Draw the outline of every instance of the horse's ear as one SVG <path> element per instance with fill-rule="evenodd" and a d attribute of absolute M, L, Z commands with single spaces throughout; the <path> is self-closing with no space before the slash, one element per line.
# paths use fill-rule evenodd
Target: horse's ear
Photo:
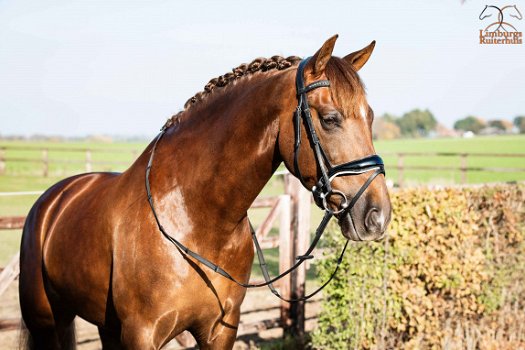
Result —
<path fill-rule="evenodd" d="M 358 51 L 352 53 L 344 57 L 344 60 L 350 63 L 356 71 L 360 70 L 365 64 L 367 62 L 373 51 L 375 46 L 375 39 L 374 41 L 373 41 L 366 47 Z"/>
<path fill-rule="evenodd" d="M 311 62 L 313 62 L 313 74 L 317 75 L 321 74 L 325 69 L 328 62 L 331 57 L 338 36 L 337 34 L 326 40 L 322 47 L 318 50 L 314 56 L 312 57 Z"/>

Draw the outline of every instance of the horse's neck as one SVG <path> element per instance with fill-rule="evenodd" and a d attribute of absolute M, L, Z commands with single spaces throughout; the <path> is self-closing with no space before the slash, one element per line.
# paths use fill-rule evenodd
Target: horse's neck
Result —
<path fill-rule="evenodd" d="M 194 106 L 181 117 L 180 123 L 170 128 L 159 144 L 155 158 L 151 177 L 154 196 L 160 197 L 158 209 L 174 220 L 181 220 L 180 215 L 187 215 L 191 226 L 195 230 L 197 225 L 200 230 L 212 229 L 216 231 L 231 232 L 246 215 L 248 208 L 267 182 L 281 161 L 276 142 L 279 129 L 279 116 L 285 112 L 291 114 L 290 105 L 294 99 L 293 79 L 290 72 L 283 71 L 273 75 L 239 83 L 222 92 L 222 97 L 202 102 L 202 106 Z"/>

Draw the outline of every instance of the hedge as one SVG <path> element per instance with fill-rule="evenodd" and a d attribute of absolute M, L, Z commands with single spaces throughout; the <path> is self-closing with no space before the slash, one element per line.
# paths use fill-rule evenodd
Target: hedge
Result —
<path fill-rule="evenodd" d="M 511 349 L 525 348 L 525 185 L 518 184 L 476 188 L 420 189 L 400 190 L 392 194 L 393 214 L 387 237 L 381 242 L 351 244 L 337 276 L 325 290 L 318 326 L 312 335 L 312 348 L 319 349 Z M 325 280 L 334 268 L 334 257 L 345 240 L 334 223 L 327 232 L 325 258 L 317 265 L 319 281 Z"/>

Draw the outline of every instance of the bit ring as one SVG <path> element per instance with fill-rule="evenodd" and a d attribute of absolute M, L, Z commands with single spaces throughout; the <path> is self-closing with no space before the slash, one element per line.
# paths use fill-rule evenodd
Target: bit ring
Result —
<path fill-rule="evenodd" d="M 349 204 L 349 202 L 345 194 L 341 191 L 332 189 L 331 191 L 322 195 L 322 201 L 324 209 L 331 214 L 335 215 L 340 213 L 347 209 Z M 342 200 L 342 201 L 339 207 L 339 209 L 335 210 L 330 209 L 328 205 L 327 199 L 333 195 L 341 196 Z"/>

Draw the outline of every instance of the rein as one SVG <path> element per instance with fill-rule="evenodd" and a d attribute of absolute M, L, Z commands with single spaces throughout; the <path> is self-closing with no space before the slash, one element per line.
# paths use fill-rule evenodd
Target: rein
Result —
<path fill-rule="evenodd" d="M 288 269 L 275 277 L 270 277 L 264 255 L 250 221 L 250 227 L 260 266 L 265 282 L 253 284 L 238 281 L 222 268 L 204 257 L 188 248 L 178 240 L 166 232 L 160 221 L 154 206 L 149 177 L 151 171 L 156 148 L 167 128 L 163 127 L 154 142 L 146 169 L 145 182 L 148 202 L 150 206 L 159 230 L 163 236 L 185 254 L 195 259 L 213 271 L 232 281 L 243 288 L 252 288 L 268 286 L 272 293 L 282 300 L 289 302 L 305 301 L 314 296 L 330 283 L 338 270 L 349 242 L 348 238 L 337 260 L 335 268 L 328 280 L 317 289 L 304 297 L 288 299 L 281 296 L 272 284 L 286 276 L 296 269 L 305 261 L 314 258 L 311 254 L 317 245 L 329 222 L 334 215 L 346 211 L 350 211 L 360 197 L 375 178 L 380 174 L 385 174 L 383 161 L 379 156 L 375 155 L 335 166 L 331 165 L 321 145 L 314 128 L 306 94 L 314 89 L 330 86 L 330 82 L 326 80 L 317 81 L 305 87 L 303 75 L 305 67 L 310 58 L 302 59 L 298 67 L 296 81 L 298 105 L 294 114 L 295 141 L 294 148 L 294 166 L 302 185 L 308 188 L 299 169 L 299 152 L 301 141 L 301 120 L 303 120 L 315 157 L 317 165 L 322 175 L 315 186 L 311 189 L 315 202 L 325 213 L 323 218 L 316 230 L 315 235 L 309 247 L 305 253 L 296 257 L 296 262 Z M 350 202 L 342 191 L 334 190 L 331 186 L 331 181 L 339 176 L 350 175 L 356 175 L 375 170 Z M 339 195 L 343 200 L 339 209 L 335 211 L 329 208 L 327 201 L 331 195 Z"/>

